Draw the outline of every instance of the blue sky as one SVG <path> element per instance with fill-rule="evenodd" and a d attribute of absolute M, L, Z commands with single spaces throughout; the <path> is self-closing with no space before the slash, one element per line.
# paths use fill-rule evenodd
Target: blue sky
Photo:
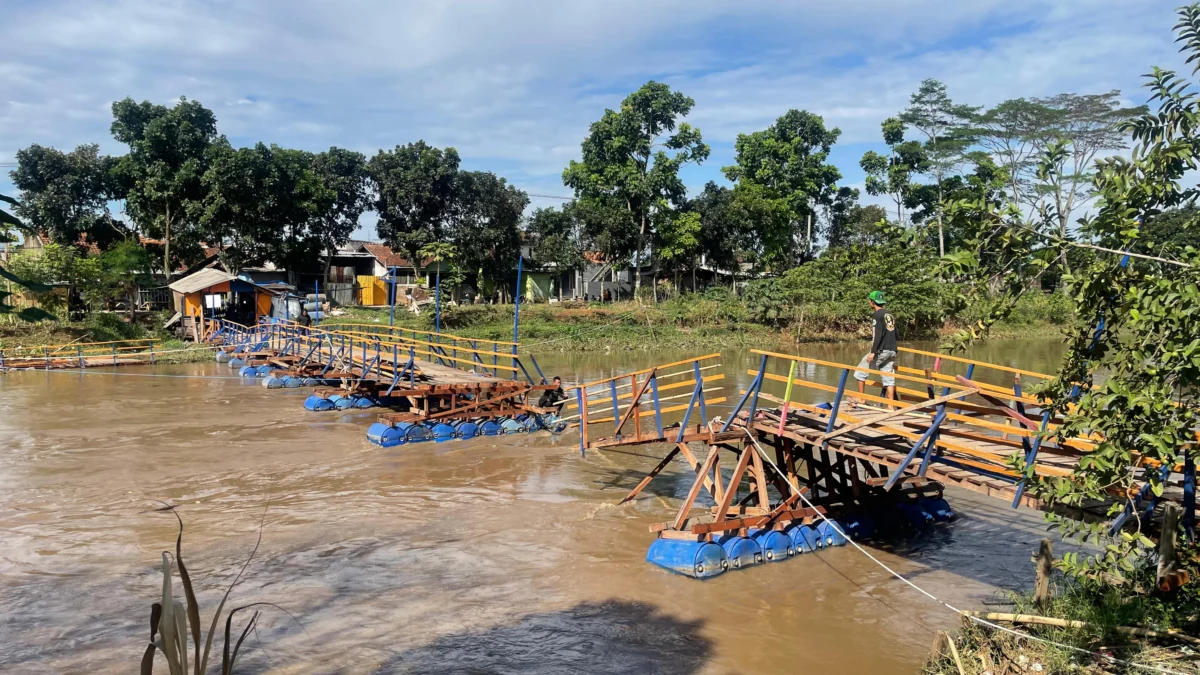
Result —
<path fill-rule="evenodd" d="M 992 105 L 1008 98 L 1122 90 L 1129 103 L 1142 103 L 1141 76 L 1153 66 L 1180 67 L 1170 30 L 1178 0 L 844 0 L 835 3 L 798 0 L 338 0 L 8 0 L 0 30 L 0 165 L 33 142 L 65 149 L 93 141 L 112 154 L 124 151 L 108 134 L 111 102 L 128 96 L 166 103 L 185 95 L 215 110 L 221 130 L 236 145 L 267 142 L 317 151 L 335 145 L 367 152 L 420 139 L 458 148 L 466 168 L 495 171 L 531 194 L 568 195 L 560 171 L 577 153 L 589 124 L 650 78 L 666 82 L 697 100 L 690 120 L 714 149 L 709 162 L 684 172 L 689 188 L 698 189 L 732 161 L 735 136 L 764 128 L 789 108 L 808 109 L 844 132 L 831 157 L 850 186 L 862 187 L 858 160 L 866 150 L 879 147 L 879 122 L 903 108 L 922 78 L 946 81 L 953 99 L 976 105 Z M 5 167 L 0 167 L 0 191 L 12 192 Z M 554 205 L 555 199 L 534 198 L 534 205 Z"/>

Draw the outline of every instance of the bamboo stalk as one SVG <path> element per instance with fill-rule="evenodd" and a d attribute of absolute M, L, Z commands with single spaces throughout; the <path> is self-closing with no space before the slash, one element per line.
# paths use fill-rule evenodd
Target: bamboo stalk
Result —
<path fill-rule="evenodd" d="M 1083 628 L 1091 626 L 1087 622 L 1032 615 L 1005 613 L 986 613 L 975 611 L 962 611 L 963 615 L 971 617 L 981 618 L 990 621 L 1001 621 L 1013 623 L 1023 623 L 1054 626 L 1068 628 Z M 1118 632 L 1139 637 L 1160 638 L 1172 638 L 1200 645 L 1200 638 L 1190 636 L 1176 629 L 1161 631 L 1138 627 L 1115 626 L 1114 630 Z"/>

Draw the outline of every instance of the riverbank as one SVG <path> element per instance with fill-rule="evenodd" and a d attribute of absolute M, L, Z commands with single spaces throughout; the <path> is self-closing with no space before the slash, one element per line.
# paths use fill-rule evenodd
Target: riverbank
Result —
<path fill-rule="evenodd" d="M 95 348 L 97 343 L 118 343 L 124 341 L 153 341 L 156 362 L 174 364 L 212 361 L 212 347 L 181 340 L 160 328 L 162 321 L 156 316 L 145 322 L 131 323 L 122 315 L 105 313 L 91 315 L 85 321 L 69 322 L 43 322 L 33 323 L 17 322 L 0 325 L 0 355 L 10 359 L 33 355 L 45 347 L 66 347 L 91 345 Z"/>
<path fill-rule="evenodd" d="M 629 301 L 610 303 L 562 303 L 525 305 L 521 307 L 520 340 L 523 349 L 566 352 L 579 350 L 594 351 L 676 349 L 720 349 L 746 347 L 784 348 L 805 343 L 865 342 L 871 338 L 870 318 L 865 308 L 860 316 L 835 317 L 799 315 L 793 320 L 766 323 L 752 320 L 740 303 L 707 299 L 703 296 L 687 296 L 652 305 Z M 495 340 L 512 340 L 513 305 L 443 306 L 441 331 L 461 336 Z M 1045 310 L 1040 299 L 1034 299 L 1014 312 L 1010 321 L 993 327 L 992 337 L 999 339 L 1054 338 L 1061 336 L 1068 317 Z M 345 307 L 344 313 L 321 322 L 324 326 L 353 323 L 376 325 L 390 323 L 390 308 Z M 934 327 L 901 326 L 902 340 L 936 340 L 973 321 L 969 316 Z M 432 310 L 418 316 L 397 307 L 393 324 L 406 328 L 431 331 L 435 328 Z"/>

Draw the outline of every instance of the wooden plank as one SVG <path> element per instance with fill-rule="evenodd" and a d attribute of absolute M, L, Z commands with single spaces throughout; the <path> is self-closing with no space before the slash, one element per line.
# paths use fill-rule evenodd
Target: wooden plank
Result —
<path fill-rule="evenodd" d="M 685 500 L 681 506 L 674 523 L 673 529 L 678 530 L 682 529 L 689 513 L 701 489 L 708 480 L 707 476 L 717 458 L 718 452 L 717 447 L 712 447 L 704 463 L 700 468 Z"/>
<path fill-rule="evenodd" d="M 909 414 L 928 407 L 934 407 L 945 402 L 958 399 L 977 392 L 977 388 L 958 392 L 935 398 L 928 401 L 904 407 L 890 412 L 880 417 L 852 424 L 822 435 L 816 441 L 822 442 L 869 425 L 873 425 L 898 416 Z"/>

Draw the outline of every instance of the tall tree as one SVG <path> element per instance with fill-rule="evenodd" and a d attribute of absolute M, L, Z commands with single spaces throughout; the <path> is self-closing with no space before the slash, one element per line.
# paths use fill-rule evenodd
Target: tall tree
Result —
<path fill-rule="evenodd" d="M 368 176 L 375 194 L 375 210 L 379 217 L 377 228 L 379 236 L 392 247 L 406 252 L 417 279 L 421 277 L 420 249 L 427 244 L 444 240 L 448 221 L 452 217 L 457 199 L 459 156 L 454 148 L 439 149 L 420 141 L 388 151 L 382 150 L 367 163 Z"/>
<path fill-rule="evenodd" d="M 516 264 L 520 249 L 519 226 L 525 209 L 530 202 L 526 193 L 507 183 L 505 179 L 490 172 L 460 172 L 455 182 L 455 197 L 450 225 L 446 234 L 458 252 L 457 259 L 469 269 L 479 270 L 484 278 L 494 283 L 503 283 Z"/>
<path fill-rule="evenodd" d="M 361 214 L 371 205 L 367 187 L 366 158 L 362 153 L 334 147 L 327 151 L 319 153 L 313 157 L 312 168 L 323 187 L 332 192 L 333 198 L 329 204 L 329 208 L 318 214 L 317 220 L 312 226 L 323 250 L 327 253 L 322 277 L 327 277 L 333 253 L 337 247 L 345 244 L 357 227 Z"/>
<path fill-rule="evenodd" d="M 743 216 L 745 212 L 738 207 L 735 191 L 710 181 L 705 186 L 702 192 L 689 202 L 687 209 L 700 215 L 700 253 L 712 268 L 736 273 L 743 256 L 754 252 L 758 244 L 754 223 Z"/>
<path fill-rule="evenodd" d="M 866 174 L 866 191 L 873 196 L 888 195 L 896 205 L 896 220 L 903 227 L 906 223 L 904 205 L 914 188 L 913 176 L 928 171 L 929 160 L 923 146 L 918 141 L 904 141 L 906 128 L 905 123 L 897 118 L 887 118 L 881 125 L 884 142 L 889 148 L 889 156 L 884 156 L 872 150 L 865 153 L 860 161 L 860 166 Z"/>
<path fill-rule="evenodd" d="M 938 193 L 938 204 L 942 202 L 944 180 L 963 160 L 963 153 L 973 142 L 970 132 L 971 122 L 978 112 L 978 108 L 954 103 L 948 95 L 945 84 L 933 79 L 925 79 L 910 99 L 910 106 L 899 115 L 901 121 L 925 135 L 926 139 L 925 149 L 928 162 L 928 172 L 932 174 Z M 938 229 L 939 255 L 944 256 L 946 251 L 942 211 L 939 206 L 935 212 Z"/>
<path fill-rule="evenodd" d="M 109 199 L 115 197 L 110 172 L 115 160 L 100 155 L 96 144 L 82 145 L 68 153 L 35 144 L 16 153 L 18 167 L 10 173 L 14 184 L 21 192 L 21 200 L 15 212 L 36 231 L 49 236 L 53 241 L 67 245 L 78 245 L 83 238 L 103 248 L 129 234 L 123 224 L 112 218 L 108 206 Z"/>
<path fill-rule="evenodd" d="M 627 217 L 636 230 L 636 239 L 628 245 L 614 246 L 614 252 L 633 254 L 635 271 L 635 289 L 640 288 L 642 260 L 653 234 L 652 229 L 657 217 L 672 207 L 681 207 L 686 197 L 686 189 L 678 174 L 682 165 L 693 162 L 699 163 L 708 158 L 710 148 L 703 142 L 699 130 L 677 120 L 688 115 L 694 105 L 694 100 L 661 83 L 650 81 L 624 100 L 619 111 L 606 110 L 601 119 L 591 125 L 588 137 L 582 143 L 582 161 L 571 161 L 563 175 L 564 184 L 572 188 L 579 200 L 623 204 Z"/>
<path fill-rule="evenodd" d="M 171 246 L 174 237 L 194 237 L 194 226 L 199 215 L 203 194 L 202 178 L 207 167 L 206 155 L 213 144 L 224 141 L 217 133 L 215 114 L 197 102 L 182 98 L 172 107 L 153 104 L 148 101 L 137 103 L 129 97 L 112 105 L 113 121 L 110 131 L 115 139 L 129 146 L 129 151 L 117 164 L 116 171 L 126 196 L 126 209 L 141 232 L 162 237 L 164 244 L 163 271 L 168 276 L 172 270 Z"/>
<path fill-rule="evenodd" d="M 1033 181 L 1031 174 L 1035 171 L 1038 156 L 1045 148 L 1052 136 L 1051 131 L 1055 117 L 1055 112 L 1042 103 L 1021 98 L 1008 100 L 978 114 L 972 122 L 972 133 L 977 143 L 992 155 L 996 164 L 1003 169 L 1008 192 L 1013 203 L 1027 203 L 1026 193 Z"/>
<path fill-rule="evenodd" d="M 526 231 L 532 242 L 531 255 L 533 261 L 542 265 L 552 265 L 560 272 L 579 269 L 584 263 L 583 232 L 583 225 L 573 201 L 560 209 L 550 208 L 538 208 L 528 219 Z"/>
<path fill-rule="evenodd" d="M 222 255 L 233 269 L 239 269 L 248 264 L 268 260 L 287 270 L 290 282 L 295 283 L 299 272 L 311 268 L 328 238 L 320 231 L 335 200 L 335 192 L 326 187 L 312 168 L 314 159 L 311 153 L 260 143 L 251 148 L 225 149 L 213 153 L 211 166 L 204 176 L 205 197 L 201 222 L 204 235 L 223 245 Z"/>
<path fill-rule="evenodd" d="M 658 240 L 657 249 L 658 255 L 667 269 L 675 271 L 676 287 L 678 287 L 680 269 L 685 265 L 690 265 L 694 272 L 695 262 L 702 250 L 703 242 L 701 236 L 702 225 L 700 212 L 682 210 L 669 212 L 659 225 L 657 235 Z"/>
<path fill-rule="evenodd" d="M 840 135 L 839 128 L 826 129 L 823 118 L 810 112 L 792 109 L 765 130 L 738 136 L 736 143 L 736 165 L 723 168 L 726 177 L 737 184 L 738 199 L 760 202 L 754 207 L 759 211 L 772 213 L 775 217 L 765 219 L 759 233 L 767 261 L 791 266 L 807 257 L 813 245 L 808 228 L 809 219 L 815 217 L 817 206 L 831 204 L 840 172 L 827 161 L 830 150 Z"/>

